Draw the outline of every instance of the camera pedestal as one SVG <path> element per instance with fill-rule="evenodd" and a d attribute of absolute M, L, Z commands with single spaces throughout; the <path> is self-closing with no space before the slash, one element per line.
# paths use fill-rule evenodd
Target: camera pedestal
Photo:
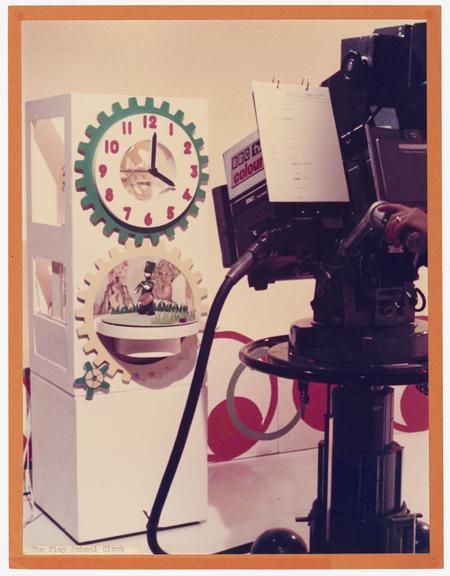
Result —
<path fill-rule="evenodd" d="M 327 403 L 324 440 L 319 443 L 317 497 L 308 516 L 296 519 L 310 524 L 310 553 L 408 553 L 426 550 L 426 543 L 420 542 L 416 549 L 418 520 L 420 514 L 411 513 L 401 498 L 402 447 L 393 440 L 393 385 L 424 385 L 428 379 L 426 347 L 426 321 L 417 321 L 415 325 L 407 329 L 409 342 L 405 342 L 398 350 L 398 358 L 392 353 L 388 363 L 382 362 L 381 357 L 356 357 L 351 364 L 344 353 L 341 362 L 337 362 L 331 349 L 329 357 L 335 361 L 326 363 L 327 350 L 322 347 L 318 360 L 308 349 L 308 355 L 302 355 L 301 348 L 294 349 L 287 336 L 268 338 L 249 343 L 240 351 L 240 358 L 248 366 L 260 371 L 300 381 L 303 402 L 307 396 L 308 382 L 327 385 Z M 326 328 L 310 323 L 301 323 L 309 341 L 324 341 Z M 405 337 L 405 327 L 382 329 L 388 338 Z M 355 334 L 341 328 L 339 343 L 348 341 L 353 351 Z M 376 340 L 377 329 L 368 329 L 366 336 Z"/>

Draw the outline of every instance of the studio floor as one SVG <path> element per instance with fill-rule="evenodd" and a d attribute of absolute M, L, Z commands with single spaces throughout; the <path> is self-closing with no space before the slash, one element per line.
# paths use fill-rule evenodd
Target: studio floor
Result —
<path fill-rule="evenodd" d="M 307 515 L 316 496 L 317 449 L 306 450 L 266 456 L 262 456 L 209 465 L 208 519 L 204 523 L 165 530 L 159 533 L 159 545 L 170 554 L 208 554 L 225 550 L 252 541 L 264 530 L 275 527 L 291 528 L 300 534 L 308 544 L 309 539 L 307 523 L 296 523 L 295 517 Z M 145 533 L 136 535 L 79 546 L 50 519 L 36 507 L 33 513 L 26 498 L 24 504 L 25 525 L 24 530 L 24 553 L 32 554 L 149 554 Z M 429 522 L 428 476 L 428 432 L 421 432 L 413 434 L 399 433 L 395 439 L 404 449 L 402 497 L 412 512 L 421 512 L 425 521 Z M 143 530 L 147 521 L 143 514 Z"/>

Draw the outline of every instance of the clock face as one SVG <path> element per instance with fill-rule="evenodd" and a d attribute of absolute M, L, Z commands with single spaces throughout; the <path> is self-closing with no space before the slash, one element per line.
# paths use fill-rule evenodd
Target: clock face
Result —
<path fill-rule="evenodd" d="M 193 142 L 183 129 L 171 119 L 154 114 L 137 114 L 117 123 L 108 130 L 100 140 L 95 152 L 94 167 L 98 191 L 105 208 L 125 223 L 138 228 L 159 228 L 171 223 L 186 211 L 193 199 L 199 183 L 199 159 Z"/>
<path fill-rule="evenodd" d="M 96 213 L 93 219 L 106 221 L 105 233 L 118 229 L 121 239 L 133 235 L 140 240 L 145 236 L 164 231 L 170 234 L 175 224 L 185 225 L 186 216 L 197 211 L 194 201 L 203 199 L 205 194 L 201 187 L 208 179 L 203 170 L 208 158 L 199 154 L 204 141 L 194 137 L 195 125 L 184 123 L 184 113 L 179 111 L 171 115 L 168 103 L 164 102 L 160 108 L 154 106 L 152 99 L 148 98 L 142 107 L 134 99 L 130 99 L 130 107 L 125 109 L 113 104 L 113 116 L 99 115 L 99 128 L 88 127 L 86 134 L 92 133 L 91 140 L 86 146 L 81 144 L 79 149 L 85 156 L 85 160 L 75 164 L 76 170 L 84 174 L 84 178 L 76 182 L 77 189 L 87 191 L 87 196 L 82 203 L 84 207 L 92 207 Z"/>

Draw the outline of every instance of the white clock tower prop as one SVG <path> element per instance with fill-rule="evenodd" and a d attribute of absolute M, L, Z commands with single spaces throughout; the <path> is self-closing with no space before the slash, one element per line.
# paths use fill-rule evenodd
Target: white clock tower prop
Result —
<path fill-rule="evenodd" d="M 207 108 L 204 100 L 142 98 L 76 94 L 29 102 L 26 107 L 27 256 L 33 459 L 33 489 L 35 502 L 79 543 L 144 531 L 147 523 L 143 510 L 149 512 L 178 427 L 195 364 L 203 317 L 206 313 L 206 294 L 199 271 L 207 268 L 207 214 L 201 203 L 205 198 L 207 158 L 203 152 L 207 129 Z M 207 507 L 206 398 L 204 394 L 161 521 L 163 527 L 205 520 Z"/>

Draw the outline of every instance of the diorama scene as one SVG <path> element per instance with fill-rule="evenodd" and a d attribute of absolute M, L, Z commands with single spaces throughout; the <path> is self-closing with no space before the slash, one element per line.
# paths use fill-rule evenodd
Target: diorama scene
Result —
<path fill-rule="evenodd" d="M 23 154 L 24 356 L 23 551 L 28 555 L 167 554 L 295 554 L 300 562 L 304 554 L 421 554 L 429 551 L 428 399 L 426 22 L 381 20 L 239 20 L 27 21 L 22 23 L 24 149 Z"/>

